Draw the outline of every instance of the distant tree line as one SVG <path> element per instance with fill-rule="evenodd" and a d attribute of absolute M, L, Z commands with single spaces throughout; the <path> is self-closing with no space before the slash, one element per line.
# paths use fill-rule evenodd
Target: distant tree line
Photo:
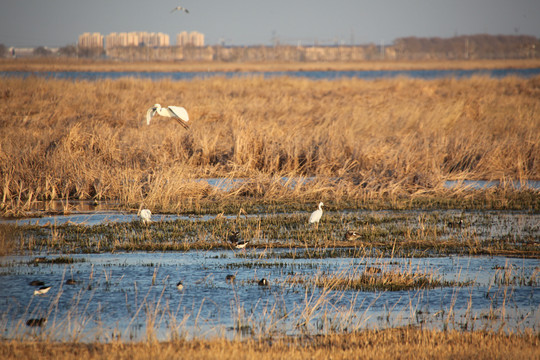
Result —
<path fill-rule="evenodd" d="M 460 36 L 449 38 L 426 38 L 408 37 L 396 39 L 393 46 L 397 59 L 509 59 L 532 58 L 536 57 L 535 51 L 540 44 L 539 39 L 532 36 L 522 35 L 493 35 L 481 34 L 479 35 Z"/>
<path fill-rule="evenodd" d="M 193 48 L 188 46 L 150 47 L 121 47 L 105 50 L 99 47 L 87 48 L 69 45 L 60 48 L 54 52 L 43 46 L 33 49 L 32 56 L 41 57 L 59 56 L 70 57 L 96 58 L 105 56 L 112 58 L 127 60 L 170 60 L 243 61 L 296 61 L 300 62 L 321 61 L 354 61 L 386 59 L 391 60 L 416 60 L 491 59 L 524 59 L 537 57 L 536 51 L 540 48 L 540 39 L 525 35 L 494 35 L 480 34 L 443 38 L 433 37 L 429 38 L 407 37 L 395 39 L 394 43 L 386 46 L 371 44 L 354 46 L 346 45 L 318 46 L 320 45 L 306 46 L 278 45 L 274 46 L 225 46 L 219 45 Z M 0 57 L 10 56 L 10 50 L 4 45 L 0 43 Z"/>

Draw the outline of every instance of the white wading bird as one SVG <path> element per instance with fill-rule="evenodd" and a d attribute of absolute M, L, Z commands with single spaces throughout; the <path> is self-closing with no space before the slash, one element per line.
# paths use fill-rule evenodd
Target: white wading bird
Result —
<path fill-rule="evenodd" d="M 51 286 L 43 286 L 38 289 L 34 290 L 34 295 L 42 295 L 47 293 L 51 288 Z"/>
<path fill-rule="evenodd" d="M 151 120 L 153 116 L 157 114 L 161 116 L 173 118 L 179 122 L 184 128 L 188 129 L 189 116 L 185 108 L 177 106 L 170 106 L 163 108 L 160 104 L 156 104 L 147 110 L 146 117 L 146 124 L 149 125 Z"/>
<path fill-rule="evenodd" d="M 178 10 L 179 11 L 184 11 L 185 13 L 189 13 L 189 10 L 181 6 L 176 6 L 178 7 L 173 8 L 171 11 L 172 14 L 173 12 Z"/>
<path fill-rule="evenodd" d="M 309 223 L 312 224 L 312 223 L 316 223 L 316 227 L 318 228 L 318 224 L 322 216 L 323 210 L 322 211 L 323 202 L 320 202 L 317 210 L 314 211 L 311 215 L 309 219 Z"/>
<path fill-rule="evenodd" d="M 137 214 L 143 223 L 146 224 L 151 222 L 151 212 L 149 209 L 145 209 L 139 208 L 138 214 Z"/>

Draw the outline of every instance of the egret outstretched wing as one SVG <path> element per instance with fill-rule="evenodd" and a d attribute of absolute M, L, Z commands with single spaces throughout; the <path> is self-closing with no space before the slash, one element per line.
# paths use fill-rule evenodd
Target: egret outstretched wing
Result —
<path fill-rule="evenodd" d="M 168 108 L 172 113 L 179 123 L 183 126 L 187 128 L 187 123 L 189 120 L 189 116 L 185 108 L 176 106 L 169 106 Z"/>
<path fill-rule="evenodd" d="M 154 107 L 147 109 L 146 118 L 146 124 L 149 125 L 152 118 L 155 114 L 156 110 L 155 107 Z"/>

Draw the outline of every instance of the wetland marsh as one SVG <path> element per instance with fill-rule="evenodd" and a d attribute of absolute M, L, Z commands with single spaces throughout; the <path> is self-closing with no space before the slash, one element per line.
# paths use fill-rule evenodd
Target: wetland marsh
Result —
<path fill-rule="evenodd" d="M 536 184 L 540 177 L 540 79 L 471 77 L 424 80 L 406 78 L 313 80 L 284 77 L 256 77 L 227 78 L 219 77 L 176 81 L 131 79 L 85 81 L 38 78 L 5 78 L 0 85 L 0 257 L 2 350 L 11 356 L 36 339 L 44 348 L 57 343 L 99 347 L 124 343 L 216 347 L 282 346 L 300 349 L 307 342 L 319 350 L 326 339 L 344 350 L 351 343 L 410 337 L 413 343 L 433 344 L 472 339 L 499 355 L 514 353 L 500 346 L 514 346 L 530 356 L 537 354 L 539 323 L 540 194 Z M 144 128 L 140 124 L 147 108 L 155 103 L 186 106 L 193 122 L 188 132 L 163 118 Z M 308 226 L 307 218 L 321 200 L 326 205 L 319 227 Z M 144 225 L 135 215 L 141 206 L 152 210 L 152 222 Z M 46 294 L 33 296 L 32 280 L 52 286 Z M 230 237 L 233 233 L 250 244 L 237 250 Z M 352 241 L 343 237 L 349 229 L 360 235 Z M 258 284 L 265 277 L 269 286 Z"/>

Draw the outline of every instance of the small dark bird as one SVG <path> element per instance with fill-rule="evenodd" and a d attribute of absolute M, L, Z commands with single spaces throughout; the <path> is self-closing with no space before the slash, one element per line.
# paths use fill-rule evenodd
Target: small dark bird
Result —
<path fill-rule="evenodd" d="M 382 270 L 380 268 L 367 266 L 365 269 L 365 273 L 372 274 L 382 273 L 381 272 Z"/>
<path fill-rule="evenodd" d="M 38 318 L 34 319 L 29 319 L 26 323 L 27 326 L 32 327 L 40 327 L 44 326 L 47 321 L 47 319 L 45 318 Z"/>
<path fill-rule="evenodd" d="M 345 235 L 345 239 L 348 241 L 352 241 L 357 239 L 361 237 L 361 235 L 359 232 L 352 230 L 348 230 Z"/>
<path fill-rule="evenodd" d="M 228 237 L 228 241 L 235 244 L 238 243 L 239 239 L 239 231 L 233 231 Z"/>
<path fill-rule="evenodd" d="M 68 279 L 65 284 L 68 285 L 76 285 L 77 283 L 77 281 L 73 279 Z"/>
<path fill-rule="evenodd" d="M 448 224 L 449 227 L 454 228 L 461 228 L 464 224 L 464 222 L 462 218 L 460 218 L 458 219 L 453 221 L 449 221 Z"/>
<path fill-rule="evenodd" d="M 258 283 L 259 286 L 268 286 L 269 284 L 268 280 L 267 280 L 264 278 L 262 278 Z"/>
<path fill-rule="evenodd" d="M 44 282 L 42 281 L 36 280 L 34 280 L 29 283 L 32 286 L 44 286 Z"/>
<path fill-rule="evenodd" d="M 182 283 L 182 281 L 179 281 L 176 285 L 177 289 L 179 290 L 183 290 L 183 286 L 184 287 Z"/>
<path fill-rule="evenodd" d="M 242 249 L 246 247 L 248 245 L 249 241 L 242 241 L 239 236 L 240 231 L 234 231 L 229 235 L 228 240 L 229 242 L 233 244 L 238 249 Z"/>
<path fill-rule="evenodd" d="M 231 283 L 235 280 L 235 276 L 236 275 L 230 274 L 226 276 L 226 280 L 227 282 L 231 282 Z"/>
<path fill-rule="evenodd" d="M 42 286 L 35 290 L 34 291 L 34 295 L 42 295 L 47 293 L 51 288 L 51 286 Z"/>

